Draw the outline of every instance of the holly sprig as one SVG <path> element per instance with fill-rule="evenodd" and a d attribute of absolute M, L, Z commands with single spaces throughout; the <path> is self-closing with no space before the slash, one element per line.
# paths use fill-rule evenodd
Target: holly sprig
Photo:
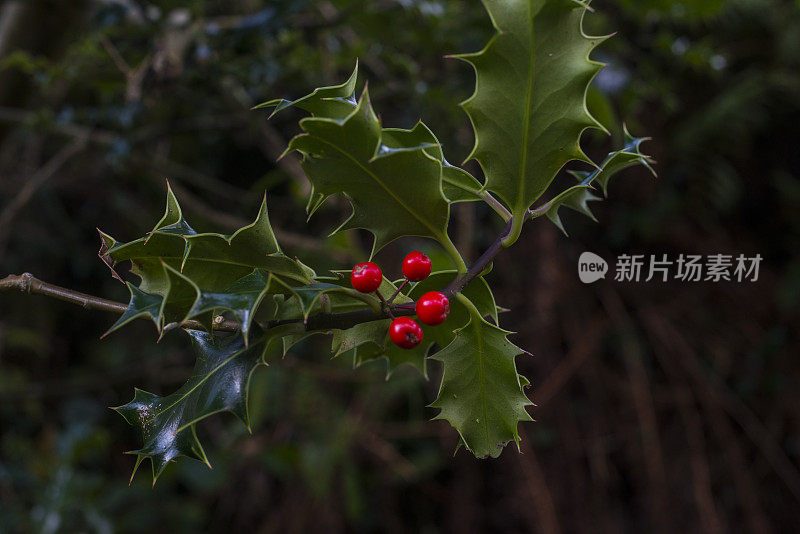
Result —
<path fill-rule="evenodd" d="M 602 65 L 588 58 L 592 50 L 607 38 L 586 36 L 581 25 L 589 3 L 578 0 L 483 0 L 497 32 L 482 52 L 452 56 L 472 64 L 476 74 L 475 93 L 462 104 L 474 128 L 476 143 L 470 155 L 483 169 L 483 181 L 447 161 L 437 136 L 422 121 L 411 129 L 385 128 L 373 106 L 365 83 L 359 91 L 358 65 L 343 84 L 318 88 L 302 98 L 270 100 L 253 109 L 272 109 L 272 115 L 294 107 L 309 114 L 298 122 L 302 131 L 290 141 L 282 157 L 297 152 L 312 188 L 306 209 L 311 217 L 331 195 L 348 199 L 353 212 L 335 231 L 362 228 L 374 235 L 370 257 L 352 269 L 323 274 L 284 254 L 270 226 L 266 196 L 253 223 L 229 235 L 196 232 L 184 217 L 178 201 L 168 185 L 166 213 L 146 236 L 123 243 L 102 232 L 100 256 L 120 281 L 119 265 L 130 263 L 139 283 L 126 282 L 131 298 L 126 307 L 22 277 L 0 280 L 0 288 L 16 287 L 123 313 L 108 334 L 140 317 L 152 321 L 161 337 L 173 329 L 187 332 L 198 358 L 194 372 L 182 388 L 164 397 L 137 389 L 132 401 L 115 409 L 142 432 L 143 446 L 135 451 L 137 469 L 144 459 L 151 459 L 154 482 L 172 460 L 183 455 L 208 462 L 194 429 L 197 423 L 212 414 L 229 410 L 248 425 L 248 382 L 253 371 L 310 335 L 330 335 L 332 356 L 350 358 L 355 366 L 385 358 L 389 374 L 400 365 L 413 365 L 427 379 L 429 359 L 439 361 L 443 368 L 438 398 L 430 405 L 459 432 L 461 444 L 478 457 L 497 457 L 508 442 L 520 443 L 519 422 L 531 420 L 525 388 L 530 384 L 516 369 L 516 357 L 528 353 L 513 344 L 499 324 L 498 309 L 486 276 L 497 254 L 517 241 L 525 222 L 545 216 L 564 232 L 559 208 L 566 207 L 593 218 L 587 203 L 600 199 L 592 193 L 598 183 L 605 190 L 615 172 L 636 164 L 650 168 L 651 160 L 639 150 L 645 139 L 625 135 L 625 145 L 596 166 L 581 150 L 580 137 L 587 128 L 602 128 L 586 108 L 586 89 Z M 483 202 L 494 211 L 504 227 L 490 247 L 469 266 L 449 237 L 450 207 L 455 202 Z M 388 243 L 409 236 L 427 238 L 439 244 L 455 268 L 431 273 L 428 259 L 416 250 L 407 256 L 399 285 L 386 278 L 372 258 Z M 572 171 L 579 183 L 542 201 L 557 174 L 572 160 L 590 163 L 594 171 Z"/>

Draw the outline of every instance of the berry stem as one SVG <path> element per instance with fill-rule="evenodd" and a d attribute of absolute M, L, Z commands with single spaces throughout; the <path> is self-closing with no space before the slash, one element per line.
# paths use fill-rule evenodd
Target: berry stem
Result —
<path fill-rule="evenodd" d="M 380 301 L 381 305 L 381 311 L 389 315 L 392 319 L 396 318 L 392 312 L 391 307 L 391 302 L 387 302 L 382 295 L 379 290 L 376 290 L 375 293 Z"/>
<path fill-rule="evenodd" d="M 397 297 L 408 282 L 408 281 L 409 280 L 405 279 L 403 281 L 394 293 L 390 297 L 387 302 L 390 306 L 392 304 L 396 297 Z"/>

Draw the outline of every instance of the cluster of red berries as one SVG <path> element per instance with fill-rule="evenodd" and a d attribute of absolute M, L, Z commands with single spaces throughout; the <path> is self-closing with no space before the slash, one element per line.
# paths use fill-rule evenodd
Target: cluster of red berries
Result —
<path fill-rule="evenodd" d="M 428 325 L 438 325 L 445 321 L 449 313 L 449 301 L 443 293 L 436 291 L 431 291 L 422 295 L 416 302 L 415 311 L 419 320 Z M 390 339 L 397 345 L 405 349 L 411 349 L 419 345 L 423 338 L 422 329 L 416 321 L 409 317 L 398 317 L 393 319 L 389 329 Z M 371 261 L 354 265 L 351 274 L 351 284 L 357 290 L 363 293 L 377 292 L 383 280 L 383 275 L 379 266 Z M 408 282 L 418 282 L 428 277 L 431 271 L 431 260 L 424 254 L 417 250 L 408 254 L 403 261 L 402 268 L 405 279 L 403 285 Z"/>

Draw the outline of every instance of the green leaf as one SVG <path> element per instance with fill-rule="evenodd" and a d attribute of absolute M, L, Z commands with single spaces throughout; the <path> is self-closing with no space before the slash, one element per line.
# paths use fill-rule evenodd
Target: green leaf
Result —
<path fill-rule="evenodd" d="M 189 281 L 201 292 L 207 294 L 224 293 L 236 282 L 257 269 L 269 273 L 281 281 L 306 284 L 313 282 L 314 273 L 308 267 L 282 253 L 269 222 L 265 197 L 255 221 L 229 236 L 212 233 L 195 233 L 184 219 L 179 205 L 172 191 L 168 188 L 166 213 L 147 236 L 127 243 L 121 243 L 101 232 L 103 243 L 101 259 L 114 270 L 115 266 L 121 262 L 131 261 L 131 271 L 141 279 L 138 289 L 144 293 L 166 297 L 171 287 L 170 275 L 175 279 L 175 272 Z"/>
<path fill-rule="evenodd" d="M 486 321 L 476 307 L 464 295 L 458 295 L 458 299 L 468 308 L 470 317 L 468 324 L 457 331 L 455 339 L 445 348 L 431 357 L 443 363 L 443 374 L 438 397 L 430 406 L 441 409 L 436 419 L 445 419 L 458 431 L 466 447 L 477 457 L 498 457 L 505 444 L 511 441 L 519 443 L 518 422 L 532 420 L 525 407 L 532 404 L 525 394 L 515 364 L 515 357 L 525 352 L 507 340 L 508 332 Z"/>
<path fill-rule="evenodd" d="M 142 291 L 129 282 L 126 284 L 131 296 L 129 304 L 127 308 L 120 317 L 115 324 L 110 327 L 108 331 L 100 337 L 104 337 L 115 331 L 135 319 L 142 317 L 148 317 L 153 321 L 159 331 L 161 330 L 160 312 L 163 300 L 163 296 L 149 294 Z"/>
<path fill-rule="evenodd" d="M 424 150 L 442 164 L 442 188 L 445 196 L 451 203 L 482 200 L 480 193 L 482 189 L 482 185 L 478 180 L 465 170 L 451 164 L 445 159 L 443 151 L 439 142 L 435 135 L 425 124 L 420 121 L 411 130 L 388 128 L 382 129 L 382 142 L 384 146 L 393 149 L 412 146 L 429 146 Z"/>
<path fill-rule="evenodd" d="M 515 222 L 508 243 L 516 240 L 528 209 L 546 190 L 560 169 L 569 161 L 578 160 L 590 162 L 581 149 L 579 141 L 585 128 L 603 128 L 588 112 L 585 101 L 587 87 L 603 65 L 588 59 L 589 53 L 606 38 L 586 36 L 582 30 L 582 19 L 588 4 L 575 0 L 483 0 L 497 33 L 481 52 L 454 56 L 471 64 L 476 71 L 476 88 L 474 94 L 462 104 L 472 123 L 476 138 L 475 145 L 468 159 L 477 159 L 486 176 L 486 188 L 495 193 L 511 210 Z"/>
<path fill-rule="evenodd" d="M 284 99 L 276 99 L 256 105 L 253 109 L 258 109 L 270 107 L 275 107 L 270 118 L 280 111 L 290 107 L 297 107 L 317 116 L 322 116 L 334 118 L 342 118 L 351 112 L 355 104 L 355 90 L 358 72 L 358 61 L 350 77 L 342 84 L 314 89 L 313 92 L 301 98 L 292 101 Z"/>
<path fill-rule="evenodd" d="M 159 318 L 162 328 L 171 323 L 180 324 L 190 318 L 189 314 L 200 297 L 201 291 L 194 282 L 166 263 L 162 261 L 161 264 L 165 278 L 167 282 L 165 295 L 162 301 Z M 206 328 L 210 329 L 209 323 Z M 210 323 L 210 314 L 207 314 L 209 318 Z"/>
<path fill-rule="evenodd" d="M 571 171 L 570 173 L 578 179 L 579 184 L 567 189 L 541 207 L 530 211 L 532 218 L 545 215 L 566 235 L 567 233 L 560 218 L 559 209 L 565 207 L 583 214 L 596 221 L 589 207 L 588 202 L 602 200 L 592 193 L 594 183 L 598 183 L 602 186 L 605 197 L 610 179 L 618 172 L 635 165 L 643 165 L 655 175 L 651 158 L 640 151 L 641 144 L 650 138 L 634 138 L 625 129 L 625 146 L 621 149 L 611 153 L 607 156 L 599 167 L 592 171 Z"/>
<path fill-rule="evenodd" d="M 333 357 L 337 357 L 347 352 L 357 348 L 372 349 L 376 355 L 384 351 L 388 329 L 391 322 L 389 318 L 360 324 L 345 330 L 335 330 L 332 339 L 332 347 Z"/>
<path fill-rule="evenodd" d="M 295 331 L 296 327 L 293 325 L 274 329 L 262 334 L 257 342 L 245 347 L 243 339 L 239 336 L 220 337 L 193 330 L 186 331 L 191 339 L 197 358 L 192 376 L 177 392 L 164 397 L 138 389 L 131 402 L 113 409 L 122 415 L 128 423 L 139 428 L 143 439 L 143 447 L 128 453 L 138 456 L 134 473 L 144 458 L 151 459 L 154 484 L 169 462 L 181 456 L 194 458 L 210 465 L 195 430 L 196 423 L 210 415 L 225 411 L 233 413 L 249 428 L 248 401 L 249 382 L 253 371 L 260 365 L 265 364 L 262 356 L 271 340 Z"/>
<path fill-rule="evenodd" d="M 443 195 L 441 186 L 442 164 L 424 150 L 431 147 L 430 142 L 410 146 L 386 146 L 381 139 L 382 129 L 365 90 L 357 106 L 344 120 L 308 116 L 299 122 L 305 132 L 293 138 L 287 151 L 297 150 L 303 155 L 302 166 L 313 186 L 312 196 L 321 200 L 312 206 L 312 211 L 326 198 L 335 194 L 347 196 L 353 208 L 353 213 L 336 231 L 355 228 L 364 228 L 374 234 L 372 255 L 394 239 L 410 235 L 432 238 L 442 244 L 459 266 L 463 268 L 463 261 L 447 235 L 449 204 Z"/>
<path fill-rule="evenodd" d="M 124 261 L 132 261 L 132 272 L 141 278 L 140 289 L 151 294 L 164 294 L 167 280 L 161 265 L 162 261 L 192 280 L 203 291 L 222 292 L 237 280 L 257 269 L 261 269 L 282 277 L 304 283 L 312 283 L 314 273 L 299 262 L 284 255 L 280 249 L 269 221 L 265 197 L 255 221 L 229 236 L 213 233 L 194 233 L 183 218 L 174 195 L 168 190 L 167 213 L 148 236 L 126 243 L 121 243 L 101 232 L 105 250 L 101 253 L 104 261 L 112 267 Z"/>
<path fill-rule="evenodd" d="M 600 184 L 603 190 L 604 196 L 607 196 L 607 192 L 609 181 L 616 173 L 636 165 L 641 165 L 646 168 L 656 177 L 656 173 L 652 166 L 653 161 L 651 157 L 641 152 L 640 146 L 651 138 L 646 137 L 634 137 L 624 128 L 625 145 L 621 149 L 610 153 L 603 161 L 600 166 L 592 171 L 571 171 L 571 174 L 577 178 L 581 184 L 587 185 L 596 182 Z"/>

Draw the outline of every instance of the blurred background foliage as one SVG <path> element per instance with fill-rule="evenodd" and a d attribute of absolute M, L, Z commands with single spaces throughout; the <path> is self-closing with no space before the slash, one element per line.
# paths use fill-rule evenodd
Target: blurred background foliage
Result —
<path fill-rule="evenodd" d="M 490 276 L 500 304 L 514 309 L 501 317 L 517 343 L 537 356 L 519 359 L 520 370 L 532 379 L 537 423 L 523 426 L 522 455 L 510 449 L 497 461 L 478 461 L 455 449 L 456 435 L 442 422 L 429 422 L 439 369 L 426 381 L 410 369 L 401 369 L 386 383 L 381 363 L 351 370 L 351 361 L 329 361 L 323 338 L 300 344 L 278 365 L 258 371 L 252 388 L 253 436 L 229 416 L 214 417 L 200 426 L 214 470 L 185 459 L 169 469 L 153 490 L 145 472 L 127 486 L 138 435 L 107 407 L 128 401 L 134 385 L 160 394 L 175 389 L 191 372 L 192 359 L 186 337 L 175 331 L 156 346 L 152 325 L 142 322 L 98 342 L 114 318 L 39 297 L 2 293 L 0 312 L 0 532 L 295 532 L 316 531 L 457 532 L 796 532 L 800 526 L 798 308 L 800 301 L 800 98 L 800 2 L 775 0 L 597 0 L 585 24 L 592 33 L 619 32 L 595 56 L 609 64 L 590 92 L 590 106 L 613 134 L 587 133 L 583 144 L 596 161 L 620 145 L 623 119 L 634 134 L 654 136 L 647 148 L 658 160 L 659 180 L 634 169 L 613 184 L 609 200 L 595 209 L 601 224 L 566 215 L 569 241 L 547 222 L 532 223 Z M 473 144 L 468 121 L 456 104 L 472 93 L 473 73 L 444 54 L 481 49 L 493 31 L 479 2 L 456 0 L 285 0 L 208 0 L 195 2 L 123 0 L 31 0 L 0 4 L 0 273 L 30 271 L 47 281 L 123 301 L 126 292 L 96 257 L 96 226 L 124 240 L 141 234 L 159 218 L 168 177 L 196 230 L 228 231 L 253 218 L 267 189 L 272 221 L 285 248 L 322 272 L 365 258 L 366 236 L 354 232 L 324 239 L 350 208 L 332 200 L 307 224 L 303 210 L 308 186 L 295 159 L 275 160 L 297 127 L 291 112 L 271 120 L 248 108 L 268 98 L 298 96 L 319 85 L 339 82 L 357 59 L 385 125 L 409 128 L 421 117 L 438 133 L 450 161 L 462 161 Z M 576 257 L 586 249 L 610 259 L 619 254 L 761 254 L 765 259 L 758 283 L 579 283 L 575 274 Z M 497 220 L 478 205 L 455 208 L 453 232 L 460 248 L 473 258 L 497 235 Z M 430 251 L 445 266 L 427 242 L 396 242 L 378 256 L 389 271 L 411 247 Z"/>

